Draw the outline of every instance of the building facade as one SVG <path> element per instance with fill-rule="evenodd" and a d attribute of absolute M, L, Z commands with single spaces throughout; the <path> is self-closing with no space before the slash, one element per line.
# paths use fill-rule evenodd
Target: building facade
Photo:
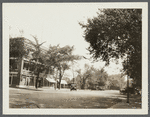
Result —
<path fill-rule="evenodd" d="M 34 72 L 35 72 L 35 66 L 37 65 L 44 68 L 45 66 L 43 64 L 32 59 L 32 53 L 33 53 L 35 49 L 33 45 L 32 46 L 31 41 L 25 38 L 21 37 L 22 38 L 10 38 L 10 47 L 9 64 L 9 85 L 12 86 L 16 87 L 17 86 L 35 86 L 36 81 L 36 77 L 37 77 Z M 41 73 L 40 74 L 39 85 L 48 86 L 48 81 L 44 79 L 48 76 L 46 75 L 45 70 Z M 47 50 L 43 47 L 41 47 L 42 53 L 46 52 Z"/>
<path fill-rule="evenodd" d="M 10 44 L 9 67 L 9 85 L 13 87 L 18 87 L 31 86 L 35 86 L 37 81 L 39 87 L 47 86 L 48 87 L 52 87 L 56 88 L 57 86 L 58 81 L 57 78 L 54 78 L 54 75 L 50 75 L 50 73 L 46 71 L 48 71 L 48 67 L 45 65 L 40 61 L 38 62 L 34 60 L 33 54 L 35 50 L 35 48 L 33 45 L 34 42 L 32 42 L 29 40 L 25 38 L 22 37 L 18 38 L 10 38 Z M 41 46 L 41 54 L 45 55 L 48 49 L 44 47 Z M 36 78 L 38 73 L 35 73 L 36 70 L 35 70 L 37 66 L 40 67 L 39 77 L 38 79 Z M 65 87 L 66 83 L 66 82 L 62 80 L 61 85 L 62 83 L 62 87 Z"/>

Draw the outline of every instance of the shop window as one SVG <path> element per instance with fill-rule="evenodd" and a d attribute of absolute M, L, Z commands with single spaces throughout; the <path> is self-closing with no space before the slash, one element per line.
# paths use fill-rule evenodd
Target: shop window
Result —
<path fill-rule="evenodd" d="M 31 62 L 29 70 L 32 71 L 34 71 L 35 68 L 35 64 Z"/>

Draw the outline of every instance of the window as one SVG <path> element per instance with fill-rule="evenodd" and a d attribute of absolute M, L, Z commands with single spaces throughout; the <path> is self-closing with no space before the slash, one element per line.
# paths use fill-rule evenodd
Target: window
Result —
<path fill-rule="evenodd" d="M 18 68 L 18 60 L 16 59 L 10 59 L 9 67 L 10 71 L 16 71 Z"/>

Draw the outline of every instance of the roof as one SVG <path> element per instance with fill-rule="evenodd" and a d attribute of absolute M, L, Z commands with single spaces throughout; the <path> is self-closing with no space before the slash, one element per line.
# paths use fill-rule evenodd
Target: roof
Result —
<path fill-rule="evenodd" d="M 56 83 L 56 81 L 54 79 L 50 78 L 46 78 L 48 81 L 52 83 Z M 68 83 L 64 80 L 61 80 L 61 84 L 66 84 Z M 58 80 L 57 79 L 57 81 L 58 81 Z"/>
<path fill-rule="evenodd" d="M 50 78 L 46 78 L 49 82 L 56 83 L 56 81 L 54 79 Z"/>

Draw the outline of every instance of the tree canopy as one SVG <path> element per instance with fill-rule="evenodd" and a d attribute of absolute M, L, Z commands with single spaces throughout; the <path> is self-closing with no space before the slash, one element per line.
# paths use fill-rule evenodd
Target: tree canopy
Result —
<path fill-rule="evenodd" d="M 84 34 L 85 40 L 91 45 L 87 48 L 95 60 L 102 60 L 106 62 L 106 65 L 109 65 L 111 58 L 115 58 L 117 61 L 117 59 L 126 57 L 128 59 L 124 59 L 123 65 L 124 69 L 125 72 L 133 78 L 138 86 L 141 86 L 141 64 L 142 36 L 142 10 L 140 9 L 104 9 L 99 11 L 97 14 L 97 17 L 93 17 L 92 19 L 88 19 L 86 24 L 80 23 L 79 23 L 82 27 L 84 30 Z"/>
<path fill-rule="evenodd" d="M 51 68 L 54 69 L 56 68 L 59 72 L 59 85 L 60 85 L 62 77 L 63 77 L 65 71 L 69 69 L 70 69 L 70 67 L 69 62 L 76 61 L 74 60 L 79 60 L 80 58 L 81 57 L 77 55 L 73 55 L 72 53 L 74 49 L 73 45 L 72 47 L 67 45 L 68 46 L 60 47 L 59 45 L 55 46 L 51 46 L 50 44 L 49 50 L 48 50 L 46 55 L 45 56 L 45 63 L 49 68 L 50 70 Z"/>
<path fill-rule="evenodd" d="M 24 39 L 22 38 L 10 38 L 10 43 L 9 41 L 10 46 L 9 44 L 10 49 L 9 47 L 10 51 L 10 57 L 23 57 L 23 56 L 27 57 L 29 53 L 29 49 L 27 49 L 24 43 Z"/>
<path fill-rule="evenodd" d="M 85 70 L 82 74 L 81 71 L 83 70 L 79 69 L 75 71 L 78 73 L 78 74 L 76 78 L 76 81 L 78 85 L 81 89 L 87 88 L 92 89 L 97 85 L 98 86 L 105 86 L 106 84 L 106 83 L 108 76 L 107 72 L 102 68 L 103 69 L 97 69 L 92 66 L 90 66 L 87 64 L 85 64 L 84 67 Z"/>
<path fill-rule="evenodd" d="M 43 54 L 41 51 L 42 51 L 41 46 L 46 42 L 43 42 L 39 44 L 38 38 L 37 37 L 32 35 L 32 36 L 35 40 L 36 43 L 33 43 L 33 42 L 29 40 L 31 45 L 33 46 L 35 50 L 34 49 L 33 55 L 32 53 L 33 59 L 34 59 L 39 62 L 39 61 L 42 62 L 43 62 L 42 58 Z"/>

